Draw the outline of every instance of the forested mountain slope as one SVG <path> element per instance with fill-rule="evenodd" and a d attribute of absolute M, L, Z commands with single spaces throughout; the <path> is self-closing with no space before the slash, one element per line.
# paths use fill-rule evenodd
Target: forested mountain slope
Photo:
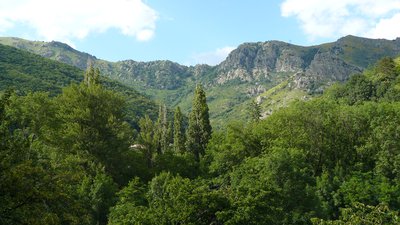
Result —
<path fill-rule="evenodd" d="M 0 44 L 0 91 L 4 91 L 7 89 L 12 88 L 21 94 L 25 94 L 29 92 L 42 91 L 48 92 L 53 96 L 60 93 L 62 88 L 71 84 L 82 82 L 84 71 L 76 67 L 44 58 L 38 55 Z M 148 114 L 154 117 L 157 111 L 157 107 L 155 103 L 147 97 L 141 94 L 132 88 L 110 79 L 103 77 L 102 82 L 105 87 L 116 91 L 125 96 L 128 100 L 128 109 L 129 119 L 137 126 L 138 119 L 146 114 Z"/>
<path fill-rule="evenodd" d="M 108 62 L 75 50 L 65 44 L 57 42 L 34 42 L 16 38 L 1 38 L 0 42 L 84 69 L 90 64 L 96 65 L 104 75 L 117 80 L 138 90 L 150 96 L 156 101 L 165 103 L 170 107 L 181 106 L 184 112 L 189 112 L 192 91 L 197 83 L 202 83 L 207 91 L 210 110 L 210 116 L 213 123 L 221 125 L 225 119 L 237 119 L 244 120 L 247 116 L 246 108 L 250 101 L 256 99 L 261 104 L 264 115 L 270 114 L 273 110 L 286 105 L 296 99 L 308 99 L 321 92 L 326 87 L 337 81 L 343 82 L 348 79 L 350 75 L 361 72 L 367 67 L 372 65 L 380 58 L 387 56 L 394 57 L 400 54 L 400 40 L 369 39 L 352 36 L 346 36 L 334 42 L 314 46 L 304 47 L 278 41 L 272 41 L 243 44 L 229 54 L 226 60 L 216 66 L 199 65 L 193 66 L 185 66 L 169 61 L 138 62 L 131 60 L 115 62 Z"/>

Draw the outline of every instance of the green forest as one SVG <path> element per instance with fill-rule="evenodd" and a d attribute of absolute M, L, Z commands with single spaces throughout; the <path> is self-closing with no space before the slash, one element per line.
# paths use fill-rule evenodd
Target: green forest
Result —
<path fill-rule="evenodd" d="M 210 125 L 206 93 L 201 85 L 196 85 L 190 113 L 184 116 L 179 107 L 171 110 L 161 103 L 157 113 L 147 110 L 147 115 L 133 115 L 130 97 L 109 87 L 97 69 L 90 66 L 79 83 L 75 82 L 55 92 L 18 92 L 10 88 L 0 95 L 0 224 L 232 224 L 400 224 L 400 59 L 384 58 L 363 73 L 354 75 L 345 83 L 332 85 L 320 97 L 307 101 L 297 101 L 261 120 L 259 105 L 253 103 L 248 107 L 249 121 L 227 121 L 223 128 L 214 131 Z"/>

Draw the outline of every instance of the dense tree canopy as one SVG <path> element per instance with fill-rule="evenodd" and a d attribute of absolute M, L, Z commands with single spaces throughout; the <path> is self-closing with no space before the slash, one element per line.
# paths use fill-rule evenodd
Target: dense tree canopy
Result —
<path fill-rule="evenodd" d="M 161 106 L 156 121 L 146 115 L 139 122 L 139 127 L 131 127 L 126 116 L 127 101 L 123 96 L 102 86 L 95 69 L 90 68 L 81 84 L 72 84 L 55 97 L 50 97 L 48 93 L 37 92 L 19 96 L 12 90 L 4 92 L 0 99 L 0 224 L 291 224 L 399 224 L 400 190 L 400 61 L 385 57 L 374 67 L 361 74 L 355 75 L 346 83 L 334 85 L 320 97 L 306 102 L 296 102 L 264 119 L 245 123 L 237 121 L 227 124 L 225 128 L 211 132 L 205 94 L 200 85 L 196 87 L 192 109 L 187 127 L 183 113 L 177 108 L 172 119 L 166 107 Z"/>

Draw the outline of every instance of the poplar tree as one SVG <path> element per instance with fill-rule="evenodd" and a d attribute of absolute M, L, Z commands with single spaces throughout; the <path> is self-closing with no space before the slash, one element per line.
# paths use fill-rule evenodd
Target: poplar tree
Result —
<path fill-rule="evenodd" d="M 88 86 L 88 87 L 99 84 L 100 80 L 100 72 L 98 68 L 95 69 L 91 64 L 90 66 L 85 73 L 84 78 L 84 84 Z"/>
<path fill-rule="evenodd" d="M 185 135 L 185 130 L 183 124 L 183 116 L 181 112 L 180 107 L 177 107 L 174 113 L 174 122 L 173 141 L 173 147 L 175 152 L 183 153 L 185 150 L 185 138 L 184 133 Z"/>
<path fill-rule="evenodd" d="M 200 160 L 200 156 L 204 155 L 207 144 L 211 136 L 211 130 L 212 130 L 209 119 L 209 110 L 208 106 L 206 102 L 206 95 L 201 85 L 197 85 L 195 91 L 194 97 L 192 105 L 192 110 L 189 116 L 189 124 L 187 132 L 187 138 L 186 145 L 187 149 L 193 153 L 196 161 L 199 162 Z"/>
<path fill-rule="evenodd" d="M 140 130 L 139 137 L 139 141 L 142 146 L 140 146 L 140 148 L 143 152 L 145 156 L 148 168 L 151 168 L 153 165 L 153 156 L 155 148 L 155 144 L 153 139 L 154 137 L 154 126 L 153 122 L 148 115 L 145 115 L 145 117 L 140 119 L 139 122 Z"/>
<path fill-rule="evenodd" d="M 157 119 L 156 126 L 155 139 L 157 151 L 158 154 L 161 154 L 167 151 L 170 143 L 170 134 L 168 126 L 167 113 L 167 109 L 165 105 L 161 106 L 160 104 L 159 110 L 158 121 Z"/>

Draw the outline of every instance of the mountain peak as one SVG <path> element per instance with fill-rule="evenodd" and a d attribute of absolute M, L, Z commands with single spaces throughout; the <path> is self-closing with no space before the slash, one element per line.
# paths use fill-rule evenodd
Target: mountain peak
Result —
<path fill-rule="evenodd" d="M 52 41 L 45 44 L 48 45 L 50 47 L 59 48 L 69 51 L 77 51 L 69 45 L 65 43 L 56 41 Z"/>

